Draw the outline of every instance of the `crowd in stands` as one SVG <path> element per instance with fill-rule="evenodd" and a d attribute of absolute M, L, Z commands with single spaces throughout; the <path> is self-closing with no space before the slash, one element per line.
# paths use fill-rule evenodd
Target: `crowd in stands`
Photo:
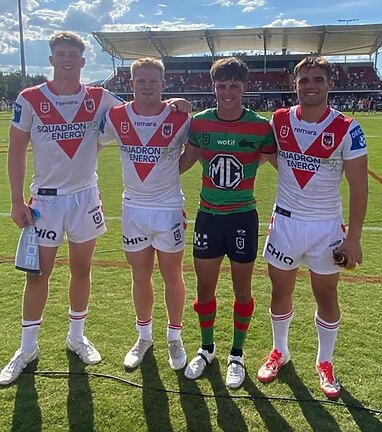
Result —
<path fill-rule="evenodd" d="M 334 81 L 336 90 L 382 90 L 382 82 L 374 68 L 371 66 L 366 67 L 364 66 L 349 66 L 345 69 L 341 64 L 334 64 L 332 68 L 332 77 Z"/>
<path fill-rule="evenodd" d="M 356 92 L 372 90 L 376 92 L 372 95 L 368 94 L 358 95 L 342 93 L 330 97 L 329 102 L 333 107 L 341 111 L 364 112 L 382 111 L 382 82 L 372 64 L 361 64 L 355 65 L 333 64 L 332 69 L 332 76 L 335 85 L 334 90 Z M 249 95 L 244 98 L 244 104 L 251 109 L 271 112 L 278 108 L 291 106 L 297 103 L 293 86 L 293 70 L 289 67 L 284 67 L 276 70 L 272 69 L 267 71 L 251 70 L 248 93 L 258 93 L 254 96 Z M 186 69 L 182 71 L 173 71 L 169 70 L 165 76 L 167 83 L 166 92 L 174 96 L 183 93 L 187 93 L 187 98 L 191 100 L 194 111 L 200 111 L 215 106 L 215 99 L 212 94 L 210 74 L 206 71 Z M 122 94 L 128 99 L 132 98 L 129 86 L 130 73 L 129 68 L 119 68 L 117 74 L 108 83 L 106 87 L 115 92 Z M 272 95 L 271 92 L 279 93 Z"/>
<path fill-rule="evenodd" d="M 332 76 L 335 84 L 334 90 L 347 90 L 351 91 L 356 90 L 382 90 L 382 82 L 373 66 L 354 66 L 348 65 L 345 70 L 345 65 L 339 64 L 334 64 L 332 68 Z M 204 71 L 193 71 L 187 68 L 184 72 L 176 71 L 166 73 L 167 86 L 165 91 L 173 93 L 207 93 L 211 92 L 211 80 L 208 72 Z M 292 71 L 285 67 L 278 70 L 258 71 L 251 71 L 248 92 L 293 91 L 293 78 Z M 125 93 L 130 91 L 128 84 L 130 76 L 129 68 L 119 68 L 116 76 L 108 83 L 107 87 L 112 90 L 118 93 Z"/>

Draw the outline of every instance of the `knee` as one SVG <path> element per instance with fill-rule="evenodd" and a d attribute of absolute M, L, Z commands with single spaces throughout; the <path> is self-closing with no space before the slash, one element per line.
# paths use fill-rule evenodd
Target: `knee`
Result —
<path fill-rule="evenodd" d="M 85 267 L 83 268 L 79 268 L 71 269 L 71 275 L 72 279 L 80 279 L 84 280 L 86 279 L 90 279 L 90 267 Z"/>

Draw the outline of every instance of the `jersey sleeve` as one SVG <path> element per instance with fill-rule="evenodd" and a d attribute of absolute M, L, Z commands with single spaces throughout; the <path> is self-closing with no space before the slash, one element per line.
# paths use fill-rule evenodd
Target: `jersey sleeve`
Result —
<path fill-rule="evenodd" d="M 108 109 L 112 107 L 121 105 L 125 103 L 126 101 L 117 95 L 110 91 L 106 89 L 104 89 L 103 96 L 105 99 L 105 105 L 107 108 Z"/>
<path fill-rule="evenodd" d="M 187 119 L 183 127 L 183 135 L 182 140 L 183 144 L 186 144 L 189 140 L 190 128 L 190 124 L 192 119 L 190 115 L 188 115 Z"/>
<path fill-rule="evenodd" d="M 276 142 L 271 123 L 267 121 L 268 128 L 268 132 L 264 135 L 264 139 L 261 147 L 260 148 L 260 152 L 266 154 L 274 154 L 277 150 Z"/>
<path fill-rule="evenodd" d="M 348 160 L 356 158 L 363 156 L 367 154 L 367 145 L 365 135 L 361 127 L 357 121 L 353 119 L 349 127 L 348 131 L 344 137 L 343 148 L 343 159 Z"/>
<path fill-rule="evenodd" d="M 194 118 L 191 119 L 190 125 L 188 133 L 188 142 L 193 146 L 199 148 L 201 147 L 201 143 L 200 140 L 202 139 L 202 135 L 198 130 L 198 119 L 194 117 Z"/>
<path fill-rule="evenodd" d="M 20 93 L 17 98 L 14 104 L 14 109 L 12 121 L 12 125 L 18 129 L 25 132 L 30 132 L 32 127 L 33 115 L 33 110 L 30 103 L 23 97 L 22 93 Z"/>
<path fill-rule="evenodd" d="M 98 144 L 104 146 L 111 143 L 113 140 L 117 138 L 115 131 L 115 130 L 110 119 L 110 108 L 103 116 L 100 124 L 98 136 Z"/>

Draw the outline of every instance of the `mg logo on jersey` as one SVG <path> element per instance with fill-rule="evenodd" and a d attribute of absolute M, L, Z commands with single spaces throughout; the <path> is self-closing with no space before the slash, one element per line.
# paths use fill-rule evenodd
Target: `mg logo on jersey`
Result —
<path fill-rule="evenodd" d="M 290 130 L 289 126 L 283 125 L 282 125 L 280 129 L 280 137 L 282 138 L 286 138 L 288 135 Z"/>
<path fill-rule="evenodd" d="M 128 133 L 129 131 L 129 122 L 125 121 L 122 121 L 120 124 L 120 130 L 123 135 Z"/>
<path fill-rule="evenodd" d="M 334 133 L 332 133 L 324 132 L 322 135 L 321 144 L 324 149 L 329 150 L 333 148 L 334 146 Z"/>
<path fill-rule="evenodd" d="M 172 135 L 173 131 L 173 123 L 163 123 L 162 128 L 162 135 L 164 138 L 168 138 Z"/>
<path fill-rule="evenodd" d="M 49 112 L 51 108 L 50 102 L 44 101 L 40 103 L 40 111 L 45 114 Z"/>
<path fill-rule="evenodd" d="M 243 179 L 244 175 L 243 165 L 241 163 L 235 156 L 231 155 L 222 154 L 218 154 L 210 161 L 209 168 L 209 176 L 214 184 L 217 188 L 226 189 L 234 189 L 240 182 Z"/>
<path fill-rule="evenodd" d="M 89 98 L 91 99 L 86 99 L 84 102 L 85 110 L 89 113 L 90 113 L 94 112 L 95 108 L 95 102 L 93 98 Z"/>

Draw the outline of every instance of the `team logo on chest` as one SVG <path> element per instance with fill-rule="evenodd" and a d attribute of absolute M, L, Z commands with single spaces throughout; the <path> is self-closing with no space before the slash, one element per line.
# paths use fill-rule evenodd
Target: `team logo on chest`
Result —
<path fill-rule="evenodd" d="M 46 101 L 42 101 L 41 103 L 40 101 L 40 109 L 41 113 L 46 114 L 51 110 L 51 106 L 50 102 Z"/>
<path fill-rule="evenodd" d="M 282 125 L 280 129 L 280 137 L 282 138 L 286 138 L 288 135 L 290 130 L 289 126 L 283 125 Z"/>
<path fill-rule="evenodd" d="M 125 135 L 126 134 L 129 132 L 130 127 L 130 123 L 127 121 L 122 121 L 120 124 L 120 130 L 121 134 Z"/>
<path fill-rule="evenodd" d="M 95 108 L 95 103 L 93 98 L 88 99 L 84 100 L 84 104 L 85 110 L 89 113 L 90 113 L 94 112 Z"/>
<path fill-rule="evenodd" d="M 334 138 L 334 133 L 324 132 L 323 132 L 321 140 L 321 144 L 324 149 L 329 150 L 333 148 L 334 146 L 335 141 Z"/>
<path fill-rule="evenodd" d="M 164 138 L 168 138 L 172 136 L 173 132 L 173 123 L 163 123 L 162 126 L 162 135 Z"/>

